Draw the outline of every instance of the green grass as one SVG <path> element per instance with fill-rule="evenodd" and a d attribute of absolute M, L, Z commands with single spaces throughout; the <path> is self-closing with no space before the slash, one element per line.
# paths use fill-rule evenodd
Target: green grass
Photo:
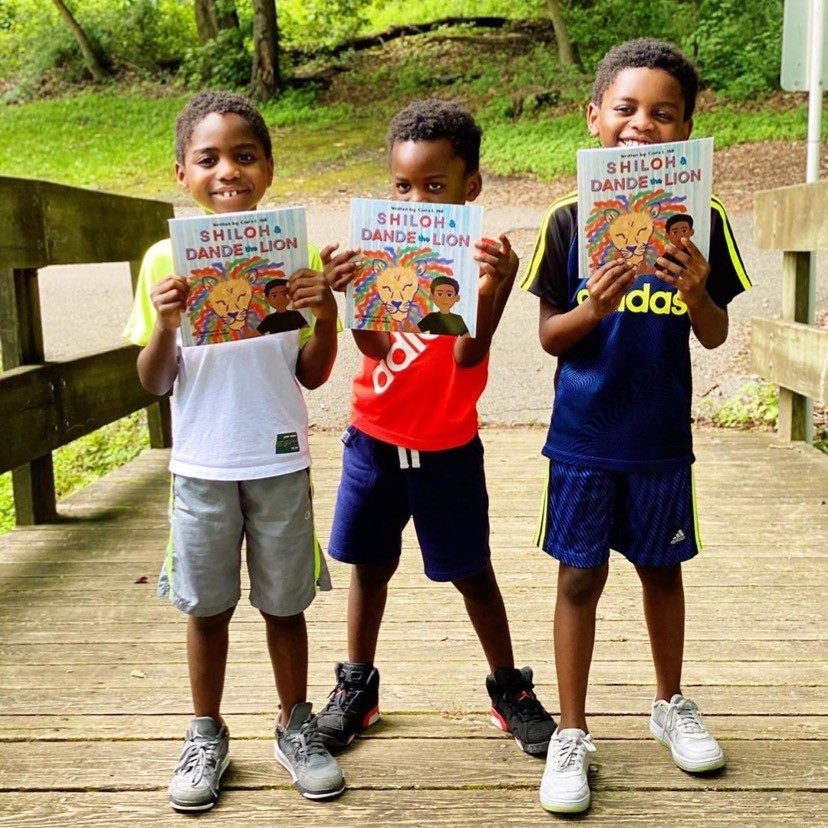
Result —
<path fill-rule="evenodd" d="M 174 120 L 187 96 L 147 97 L 139 93 L 87 92 L 71 97 L 0 108 L 0 175 L 46 179 L 65 184 L 143 196 L 170 197 L 177 193 L 172 173 Z M 276 181 L 272 196 L 306 190 L 319 193 L 332 192 L 342 181 L 383 176 L 382 146 L 384 131 L 370 114 L 346 105 L 312 107 L 307 97 L 295 98 L 263 108 L 268 123 L 275 132 Z M 528 174 L 546 181 L 575 173 L 575 150 L 596 144 L 587 134 L 582 112 L 567 112 L 555 118 L 509 117 L 514 98 L 494 98 L 478 114 L 484 127 L 483 162 L 487 169 L 499 175 Z M 694 136 L 714 135 L 718 148 L 755 141 L 804 139 L 808 115 L 804 106 L 788 111 L 770 111 L 759 107 L 746 111 L 733 110 L 721 105 L 715 110 L 697 115 Z M 37 151 L 27 155 L 25 167 L 21 166 L 20 144 L 33 139 L 36 135 Z M 823 139 L 828 139 L 828 122 L 823 128 Z"/>
<path fill-rule="evenodd" d="M 17 106 L 0 105 L 0 175 L 45 179 L 64 184 L 142 196 L 169 197 L 177 192 L 173 174 L 175 120 L 189 95 L 183 93 L 160 95 L 152 87 L 123 90 L 89 91 L 62 98 L 38 101 Z M 349 108 L 343 105 L 330 107 L 315 106 L 312 95 L 294 93 L 262 109 L 270 127 L 288 135 L 301 132 L 306 145 L 318 144 L 316 155 L 335 152 L 319 131 L 349 122 Z M 306 158 L 305 147 L 294 155 L 295 163 L 288 168 L 290 176 L 299 176 L 298 168 Z M 25 168 L 21 163 L 21 145 L 35 145 L 36 151 L 27 152 Z M 275 147 L 278 167 L 282 155 L 278 141 Z M 296 145 L 289 136 L 285 143 L 292 147 Z"/>
<path fill-rule="evenodd" d="M 106 426 L 59 449 L 53 453 L 56 495 L 59 500 L 82 488 L 135 457 L 150 445 L 144 412 L 140 411 Z M 0 475 L 0 534 L 14 527 L 14 509 L 11 473 Z"/>

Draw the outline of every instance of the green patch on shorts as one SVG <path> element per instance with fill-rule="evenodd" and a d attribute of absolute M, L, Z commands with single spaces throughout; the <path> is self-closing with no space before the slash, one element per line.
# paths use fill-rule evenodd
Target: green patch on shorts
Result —
<path fill-rule="evenodd" d="M 275 450 L 276 455 L 291 453 L 295 453 L 300 451 L 298 436 L 297 432 L 290 432 L 277 435 Z"/>

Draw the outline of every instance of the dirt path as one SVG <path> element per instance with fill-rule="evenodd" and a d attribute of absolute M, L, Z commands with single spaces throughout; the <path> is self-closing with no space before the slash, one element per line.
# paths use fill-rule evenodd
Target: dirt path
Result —
<path fill-rule="evenodd" d="M 736 299 L 730 307 L 731 330 L 727 344 L 711 352 L 693 343 L 694 402 L 709 396 L 725 398 L 751 379 L 747 352 L 750 318 L 779 314 L 781 254 L 757 250 L 753 243 L 752 200 L 754 191 L 797 183 L 804 179 L 805 157 L 801 143 L 752 144 L 716 153 L 716 191 L 730 210 L 734 231 L 755 288 Z M 40 275 L 47 358 L 57 359 L 121 344 L 120 334 L 131 304 L 126 265 L 47 268 Z M 490 424 L 546 423 L 549 417 L 554 360 L 544 354 L 537 343 L 537 300 L 516 289 L 510 300 L 493 348 L 490 382 L 479 407 L 483 421 Z M 545 184 L 525 179 L 513 180 L 488 176 L 481 201 L 486 206 L 486 233 L 507 232 L 525 267 L 545 210 L 552 199 L 574 188 L 574 180 Z M 340 337 L 340 355 L 332 379 L 322 388 L 307 395 L 311 421 L 322 427 L 340 427 L 347 422 L 351 379 L 358 363 L 358 355 L 349 336 Z M 347 239 L 348 223 L 347 197 L 382 193 L 338 193 L 336 208 L 322 203 L 309 203 L 309 236 L 319 244 Z M 822 308 L 828 299 L 828 280 L 819 277 L 825 274 L 825 258 L 817 258 L 817 303 Z"/>

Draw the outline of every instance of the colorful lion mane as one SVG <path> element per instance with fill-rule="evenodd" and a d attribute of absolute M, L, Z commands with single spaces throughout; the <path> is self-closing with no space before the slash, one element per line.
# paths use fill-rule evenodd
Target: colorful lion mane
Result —
<path fill-rule="evenodd" d="M 255 329 L 269 312 L 270 308 L 264 296 L 264 287 L 269 280 L 287 278 L 281 268 L 284 262 L 269 262 L 260 255 L 223 262 L 215 262 L 210 266 L 191 270 L 189 278 L 190 289 L 187 297 L 186 310 L 192 331 L 193 340 L 198 345 L 243 339 L 246 328 Z M 203 283 L 203 278 L 211 276 L 221 281 L 239 279 L 246 280 L 251 274 L 256 279 L 252 284 L 253 296 L 249 305 L 245 327 L 237 331 L 229 329 L 209 303 L 210 290 Z"/>
<path fill-rule="evenodd" d="M 353 282 L 353 298 L 357 328 L 364 330 L 395 330 L 398 324 L 389 318 L 374 285 L 376 267 L 420 267 L 422 272 L 409 316 L 415 324 L 429 312 L 431 307 L 429 285 L 436 276 L 453 276 L 452 259 L 440 258 L 432 248 L 411 246 L 397 249 L 389 247 L 378 250 L 365 250 Z"/>
<path fill-rule="evenodd" d="M 653 223 L 653 233 L 648 244 L 644 263 L 651 267 L 655 267 L 655 259 L 662 254 L 667 241 L 665 226 L 666 219 L 674 213 L 686 213 L 685 196 L 674 196 L 662 188 L 641 192 L 632 200 L 623 194 L 609 200 L 595 202 L 585 227 L 587 248 L 591 269 L 596 269 L 614 258 L 616 252 L 609 233 L 611 222 L 606 215 L 606 210 L 616 210 L 622 213 L 632 213 L 657 209 L 658 217 Z"/>

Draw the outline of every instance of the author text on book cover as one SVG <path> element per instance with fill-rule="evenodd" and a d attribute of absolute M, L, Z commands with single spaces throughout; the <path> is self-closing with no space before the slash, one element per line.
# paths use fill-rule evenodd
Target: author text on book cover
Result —
<path fill-rule="evenodd" d="M 709 250 L 713 139 L 706 138 L 672 143 L 580 150 L 577 155 L 580 276 L 586 280 L 601 265 L 620 258 L 637 266 L 637 275 L 653 274 L 656 268 L 655 258 L 664 255 L 666 244 L 688 237 L 706 258 Z"/>
<path fill-rule="evenodd" d="M 175 273 L 187 279 L 188 295 L 181 329 L 183 345 L 216 344 L 298 329 L 310 323 L 310 313 L 291 310 L 287 290 L 287 281 L 294 272 L 309 265 L 305 212 L 303 207 L 218 214 L 169 220 Z"/>
<path fill-rule="evenodd" d="M 446 204 L 363 199 L 351 199 L 351 243 L 362 251 L 358 270 L 346 293 L 346 327 L 363 330 L 399 331 L 452 335 L 475 334 L 479 267 L 473 258 L 476 243 L 482 239 L 482 207 Z"/>

